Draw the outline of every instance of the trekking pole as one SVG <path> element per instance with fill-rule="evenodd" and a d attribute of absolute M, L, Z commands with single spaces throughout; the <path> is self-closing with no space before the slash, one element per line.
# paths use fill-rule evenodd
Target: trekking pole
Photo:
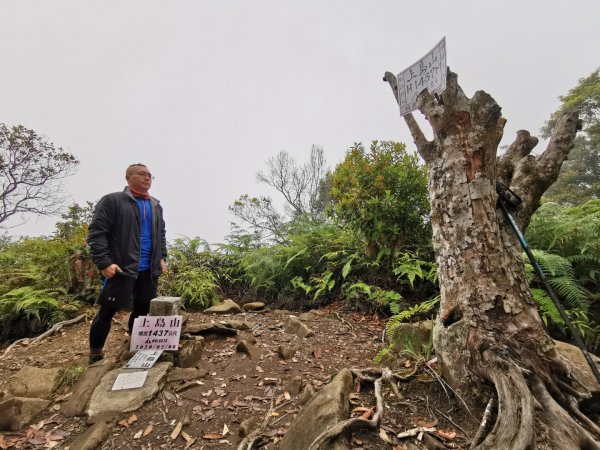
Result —
<path fill-rule="evenodd" d="M 521 202 L 521 199 L 505 185 L 497 180 L 496 188 L 500 201 L 500 205 L 506 216 L 513 230 L 517 236 L 523 249 L 524 250 L 533 266 L 536 273 L 544 285 L 549 295 L 577 345 L 583 354 L 599 384 L 600 384 L 600 372 L 585 347 L 585 345 L 579 333 L 568 318 L 558 298 L 555 294 L 536 259 L 531 251 L 525 238 L 514 219 L 510 213 L 509 208 L 515 211 Z"/>

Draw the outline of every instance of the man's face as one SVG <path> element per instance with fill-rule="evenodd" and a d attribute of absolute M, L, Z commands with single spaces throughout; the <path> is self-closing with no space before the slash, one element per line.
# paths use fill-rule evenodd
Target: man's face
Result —
<path fill-rule="evenodd" d="M 126 176 L 126 178 L 129 188 L 137 192 L 145 193 L 150 189 L 152 182 L 152 176 L 147 167 L 141 166 L 132 166 Z"/>

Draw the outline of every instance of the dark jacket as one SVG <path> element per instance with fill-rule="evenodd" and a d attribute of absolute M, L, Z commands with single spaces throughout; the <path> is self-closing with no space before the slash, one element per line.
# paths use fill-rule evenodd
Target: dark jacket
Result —
<path fill-rule="evenodd" d="M 140 246 L 141 217 L 138 205 L 134 197 L 126 186 L 125 191 L 112 193 L 102 197 L 96 206 L 93 218 L 89 227 L 87 241 L 90 247 L 92 259 L 97 267 L 101 270 L 114 263 L 122 269 L 125 275 L 137 277 L 139 264 Z M 162 208 L 158 200 L 151 196 L 150 201 L 152 209 L 152 242 L 151 273 L 153 277 L 158 277 L 162 272 L 160 261 L 167 256 L 165 225 Z"/>

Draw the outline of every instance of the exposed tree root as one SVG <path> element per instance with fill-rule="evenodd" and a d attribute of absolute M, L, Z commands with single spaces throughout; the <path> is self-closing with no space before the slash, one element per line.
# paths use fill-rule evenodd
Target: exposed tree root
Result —
<path fill-rule="evenodd" d="M 536 448 L 536 419 L 547 427 L 551 447 L 562 450 L 583 450 L 600 449 L 600 444 L 594 438 L 593 434 L 600 438 L 600 429 L 579 410 L 573 392 L 585 397 L 585 395 L 573 390 L 559 390 L 557 381 L 550 379 L 542 381 L 541 374 L 531 373 L 511 362 L 500 360 L 497 355 L 493 356 L 487 355 L 484 369 L 478 370 L 495 386 L 498 398 L 498 408 L 492 430 L 484 437 L 487 422 L 492 414 L 493 405 L 491 400 L 486 409 L 478 432 L 472 443 L 471 449 L 478 450 L 506 449 L 519 450 L 530 450 Z M 575 418 L 579 420 L 584 426 L 579 423 Z"/>
<path fill-rule="evenodd" d="M 271 401 L 271 404 L 260 426 L 243 439 L 238 445 L 237 450 L 252 450 L 255 444 L 261 437 L 261 433 L 267 426 L 271 417 L 271 415 L 274 410 L 273 401 Z"/>
<path fill-rule="evenodd" d="M 350 369 L 353 375 L 360 381 L 372 382 L 374 385 L 374 393 L 376 400 L 376 409 L 371 420 L 358 417 L 348 419 L 338 423 L 334 426 L 320 434 L 312 443 L 308 450 L 319 450 L 324 443 L 340 435 L 349 429 L 366 428 L 377 428 L 380 422 L 384 408 L 384 402 L 381 390 L 381 386 L 383 382 L 389 382 L 398 398 L 402 398 L 394 382 L 399 380 L 406 381 L 416 373 L 416 365 L 414 369 L 409 375 L 400 375 L 393 372 L 388 368 L 372 368 L 360 370 L 354 369 Z"/>
<path fill-rule="evenodd" d="M 32 343 L 36 343 L 60 330 L 63 326 L 71 325 L 80 321 L 87 317 L 84 313 L 76 318 L 63 321 L 55 324 L 49 329 L 35 338 L 26 338 L 20 339 L 14 342 L 8 347 L 0 358 L 1 359 L 7 356 L 10 350 L 17 345 L 20 344 L 28 345 Z"/>

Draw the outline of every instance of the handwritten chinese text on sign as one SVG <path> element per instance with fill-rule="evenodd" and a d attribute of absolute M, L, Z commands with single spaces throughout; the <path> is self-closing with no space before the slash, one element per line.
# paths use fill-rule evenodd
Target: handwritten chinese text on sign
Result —
<path fill-rule="evenodd" d="M 181 332 L 182 320 L 182 316 L 143 316 L 135 319 L 131 338 L 130 351 L 141 350 L 177 350 Z"/>
<path fill-rule="evenodd" d="M 413 65 L 397 75 L 398 91 L 398 101 L 402 116 L 417 109 L 416 104 L 416 99 L 419 93 L 426 89 L 431 93 L 441 93 L 446 87 L 447 62 L 446 61 L 446 42 L 444 37 L 433 49 Z"/>

